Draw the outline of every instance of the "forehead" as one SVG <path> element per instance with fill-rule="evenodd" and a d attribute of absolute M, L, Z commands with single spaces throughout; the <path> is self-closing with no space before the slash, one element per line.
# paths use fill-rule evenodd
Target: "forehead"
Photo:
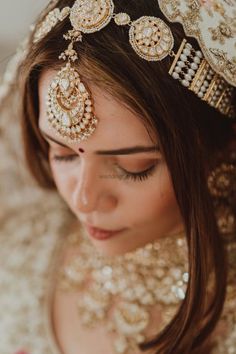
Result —
<path fill-rule="evenodd" d="M 112 96 L 103 90 L 92 84 L 86 86 L 88 86 L 94 101 L 94 105 L 95 115 L 98 119 L 98 124 L 96 129 L 92 135 L 86 140 L 80 143 L 75 143 L 78 147 L 82 146 L 92 150 L 96 148 L 119 148 L 123 146 L 128 146 L 148 144 L 153 143 L 143 123 L 138 115 L 129 110 L 125 105 L 118 101 Z M 39 82 L 39 100 L 40 106 L 39 125 L 42 130 L 63 143 L 63 138 L 59 138 L 54 131 L 49 128 L 47 121 L 47 112 L 46 99 L 49 86 L 56 73 L 55 71 L 49 70 L 42 73 Z"/>

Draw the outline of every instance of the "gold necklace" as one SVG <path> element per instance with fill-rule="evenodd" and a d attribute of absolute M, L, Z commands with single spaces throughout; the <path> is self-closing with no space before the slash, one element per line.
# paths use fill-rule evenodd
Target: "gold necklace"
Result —
<path fill-rule="evenodd" d="M 138 351 L 138 344 L 146 339 L 145 332 L 150 322 L 151 309 L 156 305 L 161 305 L 163 309 L 162 321 L 158 324 L 160 330 L 167 324 L 174 315 L 180 302 L 184 299 L 188 278 L 187 245 L 184 235 L 179 234 L 171 237 L 166 237 L 120 256 L 109 258 L 100 255 L 91 244 L 83 229 L 79 236 L 71 235 L 69 242 L 76 243 L 78 247 L 78 252 L 61 271 L 59 281 L 60 289 L 78 292 L 78 314 L 82 324 L 87 327 L 92 328 L 102 322 L 113 335 L 114 340 L 113 344 L 115 352 L 125 354 Z"/>

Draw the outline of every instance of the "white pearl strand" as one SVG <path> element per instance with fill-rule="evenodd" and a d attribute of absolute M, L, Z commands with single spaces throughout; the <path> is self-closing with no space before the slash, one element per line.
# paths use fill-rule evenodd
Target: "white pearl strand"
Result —
<path fill-rule="evenodd" d="M 179 59 L 176 64 L 175 68 L 172 74 L 172 78 L 180 80 L 180 81 L 184 87 L 189 87 L 198 69 L 200 64 L 203 57 L 203 55 L 201 51 L 195 51 L 190 43 L 186 43 L 183 51 Z M 187 69 L 187 71 L 186 72 L 182 69 Z M 194 57 L 193 55 L 194 52 Z"/>
<path fill-rule="evenodd" d="M 221 78 L 213 71 L 208 63 L 205 63 L 205 65 L 202 69 L 198 79 L 194 84 L 194 87 L 190 87 L 204 59 L 201 50 L 195 51 L 190 43 L 186 43 L 183 50 L 180 55 L 174 69 L 173 73 L 171 74 L 173 78 L 179 80 L 183 86 L 187 87 L 191 90 L 201 99 L 205 100 L 206 94 L 207 94 L 206 102 L 213 107 L 217 107 L 219 111 L 224 114 L 228 114 L 230 99 L 232 96 L 232 89 L 228 88 L 223 79 Z M 215 85 L 212 86 L 213 81 L 215 81 Z"/>

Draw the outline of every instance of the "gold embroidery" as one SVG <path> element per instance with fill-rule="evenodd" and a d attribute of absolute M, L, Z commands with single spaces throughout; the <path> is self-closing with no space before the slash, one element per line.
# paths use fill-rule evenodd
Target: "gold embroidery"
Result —
<path fill-rule="evenodd" d="M 182 1 L 176 0 L 158 0 L 161 10 L 171 22 L 179 22 L 183 25 L 186 35 L 191 36 L 197 39 L 206 59 L 214 70 L 224 76 L 226 80 L 234 86 L 236 86 L 236 59 L 232 56 L 231 58 L 229 50 L 227 55 L 222 45 L 229 45 L 232 49 L 235 44 L 232 44 L 236 31 L 236 12 L 234 9 L 235 4 L 230 0 L 186 0 Z M 203 22 L 210 25 L 207 27 L 209 31 L 209 36 L 201 31 L 203 26 Z M 217 13 L 222 19 L 214 19 L 214 13 Z M 222 62 L 219 69 L 219 55 Z M 217 22 L 217 26 L 213 24 Z"/>

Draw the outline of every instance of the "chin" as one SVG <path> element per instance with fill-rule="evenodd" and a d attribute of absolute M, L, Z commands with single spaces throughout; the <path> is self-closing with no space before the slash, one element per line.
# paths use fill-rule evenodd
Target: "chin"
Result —
<path fill-rule="evenodd" d="M 124 247 L 124 242 L 112 242 L 111 240 L 101 241 L 94 240 L 90 238 L 90 240 L 93 245 L 98 252 L 102 255 L 106 257 L 113 257 L 121 255 L 123 255 L 131 250 Z"/>
<path fill-rule="evenodd" d="M 138 248 L 145 246 L 147 242 L 134 242 L 134 237 L 131 236 L 130 238 L 125 237 L 123 234 L 122 236 L 116 238 L 100 241 L 93 239 L 89 236 L 88 236 L 91 242 L 98 252 L 105 257 L 112 257 L 121 256 L 129 252 L 133 252 L 134 251 Z"/>

